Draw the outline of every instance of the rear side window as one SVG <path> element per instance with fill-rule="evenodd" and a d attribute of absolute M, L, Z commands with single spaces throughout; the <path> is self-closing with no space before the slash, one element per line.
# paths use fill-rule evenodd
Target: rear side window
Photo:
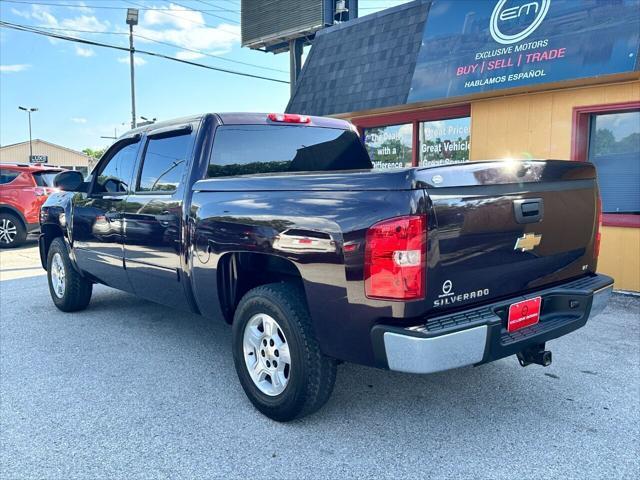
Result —
<path fill-rule="evenodd" d="M 47 171 L 45 172 L 41 172 L 33 173 L 33 176 L 37 185 L 43 187 L 53 187 L 53 181 L 55 177 L 60 171 Z"/>
<path fill-rule="evenodd" d="M 207 174 L 208 177 L 220 177 L 253 174 L 283 172 L 343 170 L 372 168 L 370 158 L 357 134 L 349 130 L 283 125 L 231 125 L 219 127 L 216 131 L 211 159 Z"/>
<path fill-rule="evenodd" d="M 176 190 L 182 178 L 191 146 L 191 136 L 185 133 L 172 136 L 165 136 L 157 138 L 151 138 L 148 142 L 144 158 L 137 191 L 144 192 L 156 192 L 169 193 Z"/>
<path fill-rule="evenodd" d="M 0 169 L 0 185 L 2 185 L 7 184 L 11 182 L 20 175 L 20 172 L 4 169 Z"/>

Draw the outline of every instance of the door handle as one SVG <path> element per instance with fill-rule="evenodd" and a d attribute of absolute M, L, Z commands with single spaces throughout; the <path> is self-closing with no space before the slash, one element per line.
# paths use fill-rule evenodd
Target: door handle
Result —
<path fill-rule="evenodd" d="M 124 200 L 125 197 L 124 196 L 114 195 L 112 196 L 106 195 L 100 197 L 101 199 L 106 200 L 119 202 Z"/>
<path fill-rule="evenodd" d="M 517 223 L 523 224 L 540 222 L 542 220 L 544 212 L 544 206 L 543 199 L 539 198 L 514 200 L 514 212 Z"/>

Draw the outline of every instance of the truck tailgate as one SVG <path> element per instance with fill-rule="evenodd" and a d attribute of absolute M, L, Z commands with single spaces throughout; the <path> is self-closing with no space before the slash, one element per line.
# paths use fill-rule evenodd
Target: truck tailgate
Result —
<path fill-rule="evenodd" d="M 526 292 L 594 272 L 596 268 L 594 249 L 597 226 L 598 193 L 594 166 L 588 162 L 549 161 L 504 162 L 480 162 L 423 169 L 416 172 L 432 203 L 433 218 L 430 222 L 427 279 L 427 300 L 434 309 L 448 309 Z"/>

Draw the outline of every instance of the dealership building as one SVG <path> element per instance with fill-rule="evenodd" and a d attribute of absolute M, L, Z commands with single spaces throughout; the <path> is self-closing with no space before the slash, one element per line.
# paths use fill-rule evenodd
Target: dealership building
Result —
<path fill-rule="evenodd" d="M 639 70 L 640 0 L 418 0 L 318 31 L 286 111 L 346 118 L 358 126 L 376 167 L 427 166 L 470 161 L 500 159 L 555 159 L 593 162 L 597 167 L 604 212 L 599 270 L 614 277 L 618 289 L 640 292 L 640 74 Z"/>
<path fill-rule="evenodd" d="M 72 149 L 39 139 L 34 139 L 31 143 L 27 141 L 0 147 L 0 164 L 4 163 L 39 164 L 49 166 L 81 171 L 86 176 L 95 162 L 93 158 L 83 153 Z"/>

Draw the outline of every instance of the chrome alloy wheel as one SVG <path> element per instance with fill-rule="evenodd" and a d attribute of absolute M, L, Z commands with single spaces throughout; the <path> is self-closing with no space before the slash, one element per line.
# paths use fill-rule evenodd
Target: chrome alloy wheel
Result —
<path fill-rule="evenodd" d="M 3 218 L 0 222 L 0 242 L 9 245 L 13 243 L 17 235 L 17 227 L 11 220 L 7 218 Z"/>
<path fill-rule="evenodd" d="M 52 259 L 50 277 L 51 275 L 51 281 L 54 293 L 59 298 L 63 298 L 65 291 L 65 287 L 66 285 L 65 280 L 66 274 L 64 264 L 62 259 L 61 254 L 56 252 Z"/>
<path fill-rule="evenodd" d="M 243 349 L 245 364 L 252 380 L 261 392 L 269 396 L 277 396 L 285 390 L 289 381 L 291 372 L 291 362 L 289 348 L 286 338 L 278 323 L 270 316 L 262 312 L 251 317 L 245 326 L 243 338 Z"/>

